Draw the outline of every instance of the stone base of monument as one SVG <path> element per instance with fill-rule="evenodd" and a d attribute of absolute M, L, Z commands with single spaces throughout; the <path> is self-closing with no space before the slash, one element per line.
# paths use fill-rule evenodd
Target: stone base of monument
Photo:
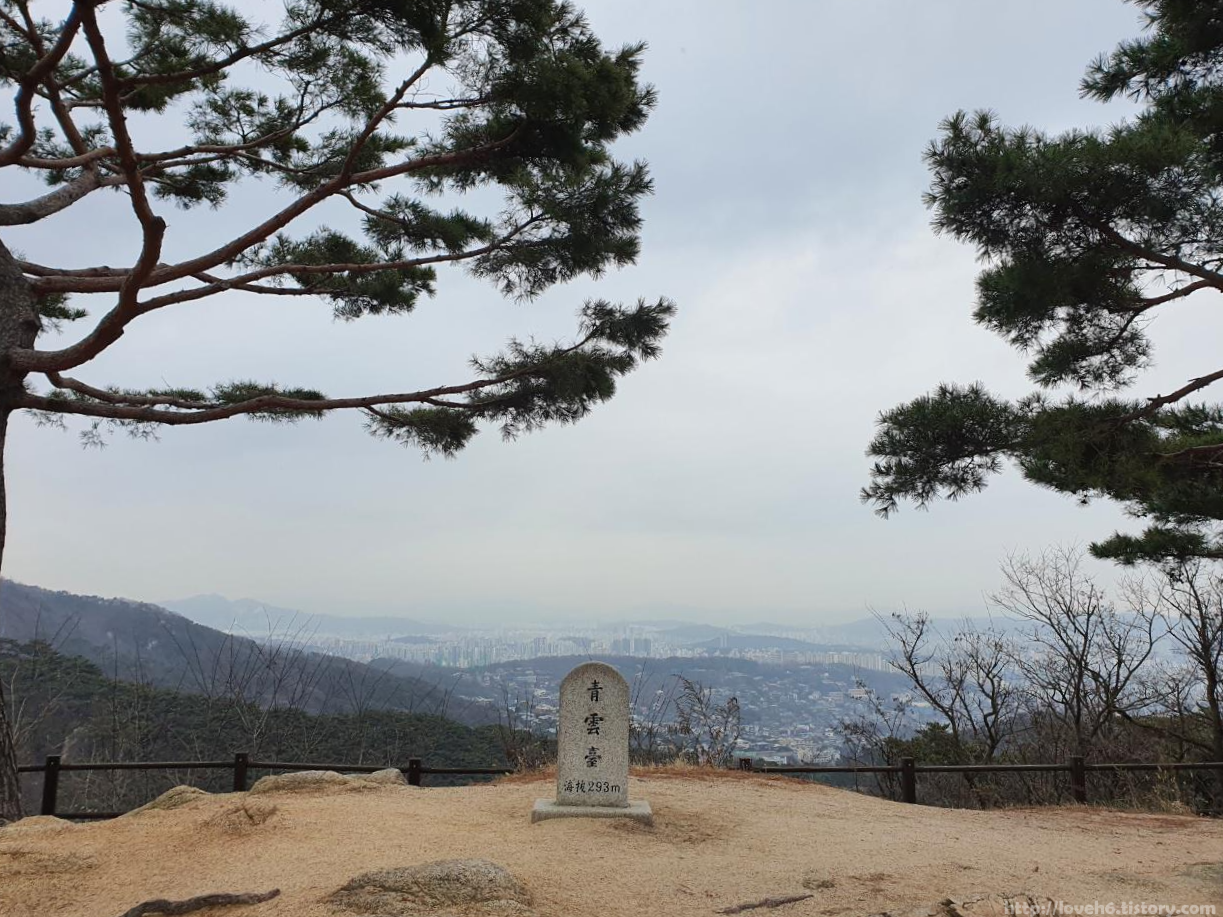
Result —
<path fill-rule="evenodd" d="M 646 800 L 630 801 L 627 806 L 588 806 L 560 804 L 551 799 L 537 799 L 532 810 L 531 822 L 535 822 L 558 818 L 627 818 L 649 826 L 653 825 L 652 808 Z"/>

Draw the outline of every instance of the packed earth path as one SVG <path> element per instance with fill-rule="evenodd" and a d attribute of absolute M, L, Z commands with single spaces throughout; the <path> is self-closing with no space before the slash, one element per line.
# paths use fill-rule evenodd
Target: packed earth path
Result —
<path fill-rule="evenodd" d="M 365 887 L 364 874 L 444 860 L 483 860 L 505 868 L 521 886 L 518 900 L 486 907 L 413 900 L 403 893 L 381 898 L 383 912 L 393 898 L 400 915 L 520 914 L 535 917 L 624 917 L 733 913 L 784 917 L 1002 913 L 1006 901 L 1116 906 L 1159 905 L 1200 913 L 1210 904 L 1223 914 L 1223 821 L 1183 815 L 1137 813 L 1082 807 L 970 811 L 906 805 L 783 778 L 734 772 L 638 771 L 630 780 L 630 794 L 653 804 L 654 827 L 627 821 L 571 819 L 530 823 L 532 804 L 554 792 L 554 776 L 546 774 L 460 788 L 412 788 L 387 779 L 277 778 L 240 795 L 173 791 L 159 805 L 107 822 L 76 824 L 45 817 L 32 817 L 0 830 L 0 914 L 114 917 L 151 898 L 181 900 L 212 893 L 281 892 L 269 901 L 199 911 L 209 917 L 330 917 L 359 913 L 339 889 Z"/>

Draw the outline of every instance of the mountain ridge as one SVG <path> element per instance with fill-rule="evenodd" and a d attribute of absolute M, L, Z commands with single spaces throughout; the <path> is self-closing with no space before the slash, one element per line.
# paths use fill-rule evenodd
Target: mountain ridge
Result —
<path fill-rule="evenodd" d="M 231 599 L 216 593 L 206 593 L 179 599 L 169 599 L 156 603 L 199 624 L 221 630 L 237 629 L 245 633 L 265 635 L 301 631 L 347 637 L 426 635 L 454 632 L 462 628 L 385 615 L 377 616 L 349 616 L 301 611 L 250 598 Z"/>
<path fill-rule="evenodd" d="M 4 579 L 0 581 L 0 638 L 18 642 L 45 641 L 62 654 L 82 656 L 116 679 L 210 696 L 239 697 L 262 706 L 293 705 L 311 713 L 344 713 L 356 708 L 413 711 L 448 699 L 440 677 L 431 682 L 417 674 L 403 675 L 339 657 L 311 651 L 291 634 L 284 640 L 264 643 L 202 625 L 174 611 L 149 603 L 49 590 Z M 456 713 L 459 722 L 484 723 L 487 717 L 474 708 L 467 719 Z"/>

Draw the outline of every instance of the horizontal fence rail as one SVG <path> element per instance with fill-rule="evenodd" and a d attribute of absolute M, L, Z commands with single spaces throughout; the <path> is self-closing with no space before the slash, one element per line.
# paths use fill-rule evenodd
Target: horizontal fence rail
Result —
<path fill-rule="evenodd" d="M 124 813 L 77 812 L 57 813 L 59 775 L 64 772 L 223 769 L 233 770 L 233 791 L 240 792 L 248 790 L 250 770 L 293 772 L 316 770 L 368 773 L 395 768 L 405 775 L 408 785 L 422 786 L 424 776 L 496 776 L 514 773 L 511 767 L 428 767 L 418 758 L 409 758 L 405 766 L 301 762 L 280 762 L 251 760 L 248 753 L 236 753 L 230 761 L 101 762 L 64 763 L 59 755 L 48 756 L 43 764 L 18 766 L 18 773 L 42 773 L 43 781 L 40 814 L 80 820 L 114 818 Z M 917 775 L 947 773 L 972 774 L 1049 772 L 1070 774 L 1071 795 L 1077 803 L 1087 803 L 1087 775 L 1091 772 L 1159 771 L 1215 771 L 1223 784 L 1223 762 L 1188 763 L 1176 762 L 1086 763 L 1084 758 L 1076 756 L 1063 763 L 965 765 L 920 765 L 912 758 L 902 758 L 897 765 L 766 765 L 756 768 L 750 758 L 740 760 L 740 769 L 764 774 L 795 775 L 842 774 L 899 774 L 902 802 L 917 804 Z"/>
<path fill-rule="evenodd" d="M 18 765 L 18 773 L 43 773 L 42 797 L 39 814 L 78 820 L 113 819 L 125 813 L 75 812 L 57 812 L 59 775 L 63 772 L 222 769 L 233 770 L 233 792 L 245 792 L 248 788 L 250 770 L 290 772 L 311 771 L 337 771 L 351 773 L 371 773 L 391 769 L 399 770 L 411 786 L 422 786 L 424 777 L 430 775 L 465 776 L 499 776 L 514 773 L 511 767 L 428 767 L 418 758 L 409 758 L 405 766 L 261 761 L 251 760 L 248 753 L 236 753 L 232 760 L 216 761 L 101 762 L 64 763 L 59 755 L 47 756 L 43 765 Z"/>
<path fill-rule="evenodd" d="M 1085 804 L 1087 800 L 1087 772 L 1166 771 L 1215 771 L 1223 785 L 1223 762 L 1173 762 L 1087 763 L 1082 756 L 1072 756 L 1064 763 L 952 765 L 920 765 L 912 758 L 901 758 L 898 765 L 764 765 L 758 768 L 754 767 L 751 759 L 740 759 L 740 769 L 768 774 L 798 775 L 807 774 L 883 773 L 900 775 L 902 802 L 913 804 L 917 803 L 916 774 L 950 773 L 973 774 L 1043 772 L 1061 772 L 1070 774 L 1072 796 L 1077 803 Z"/>

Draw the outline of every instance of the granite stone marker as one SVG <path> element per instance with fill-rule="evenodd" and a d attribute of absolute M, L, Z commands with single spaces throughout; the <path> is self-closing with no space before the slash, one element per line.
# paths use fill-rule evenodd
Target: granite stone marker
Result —
<path fill-rule="evenodd" d="M 628 683 L 612 666 L 594 662 L 581 665 L 571 671 L 561 683 L 559 705 L 557 787 L 555 800 L 536 800 L 532 821 L 560 817 L 627 817 L 652 824 L 650 805 L 644 801 L 630 802 L 628 798 L 628 763 L 630 712 Z"/>

